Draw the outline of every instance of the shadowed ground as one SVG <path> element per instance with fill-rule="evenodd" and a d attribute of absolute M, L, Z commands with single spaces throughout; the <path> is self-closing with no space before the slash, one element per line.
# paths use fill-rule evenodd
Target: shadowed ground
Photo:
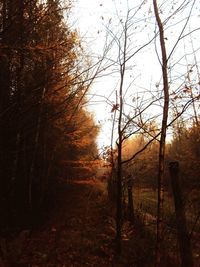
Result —
<path fill-rule="evenodd" d="M 105 197 L 103 194 L 101 186 L 98 182 L 93 180 L 75 181 L 69 181 L 61 180 L 55 187 L 55 192 L 60 192 L 55 197 L 55 204 L 50 217 L 46 223 L 42 227 L 29 231 L 22 231 L 18 237 L 14 241 L 10 242 L 7 252 L 7 262 L 6 266 L 48 267 L 52 266 L 59 267 L 94 266 L 112 266 L 113 258 L 113 247 L 114 227 L 107 222 L 108 218 L 105 209 Z"/>

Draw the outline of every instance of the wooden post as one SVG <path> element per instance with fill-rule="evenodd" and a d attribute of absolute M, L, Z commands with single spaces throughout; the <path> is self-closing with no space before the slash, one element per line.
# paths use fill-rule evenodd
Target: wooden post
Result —
<path fill-rule="evenodd" d="M 182 191 L 180 186 L 179 173 L 179 163 L 177 162 L 170 162 L 169 167 L 171 181 L 174 198 L 175 208 L 177 227 L 178 240 L 179 244 L 181 260 L 181 267 L 192 267 L 193 265 L 192 251 L 191 246 L 190 237 L 187 228 L 185 210 L 185 208 L 183 200 Z"/>

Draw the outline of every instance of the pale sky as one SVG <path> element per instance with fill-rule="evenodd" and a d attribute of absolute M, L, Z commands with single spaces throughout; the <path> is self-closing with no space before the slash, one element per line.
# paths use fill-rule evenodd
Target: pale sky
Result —
<path fill-rule="evenodd" d="M 128 6 L 128 2 L 134 4 L 134 9 L 132 11 L 132 15 L 137 9 L 137 2 L 139 5 L 142 1 L 137 0 L 133 1 L 119 0 L 76 0 L 74 4 L 72 20 L 74 26 L 79 32 L 83 42 L 83 45 L 95 62 L 97 56 L 102 55 L 108 25 L 113 33 L 118 37 L 120 27 L 119 22 L 119 18 L 123 20 L 127 14 L 127 10 L 133 7 L 133 6 Z M 154 92 L 161 81 L 161 68 L 158 60 L 157 53 L 159 54 L 159 39 L 153 42 L 134 57 L 129 63 L 128 67 L 132 68 L 127 72 L 124 92 L 130 86 L 126 97 L 130 99 L 135 97 L 136 92 L 142 92 L 147 89 Z M 96 120 L 101 123 L 102 127 L 101 133 L 99 137 L 99 145 L 110 145 L 111 115 L 111 107 L 106 103 L 95 101 L 104 101 L 104 97 L 110 97 L 111 101 L 115 101 L 115 90 L 118 89 L 119 73 L 114 75 L 110 75 L 105 78 L 98 79 L 92 86 L 91 94 L 103 95 L 101 98 L 93 98 L 93 102 L 90 102 L 89 110 L 95 113 Z M 129 54 L 133 53 L 139 47 L 150 40 L 154 36 L 155 22 L 152 5 L 152 1 L 147 1 L 131 20 L 132 25 L 129 32 Z M 184 74 L 186 71 L 186 64 L 195 61 L 191 57 L 193 48 L 199 54 L 198 48 L 199 46 L 199 31 L 192 33 L 193 47 L 191 49 L 191 37 L 185 40 L 180 42 L 171 60 L 172 64 L 176 63 L 170 75 L 173 81 L 173 86 L 179 86 L 185 79 Z M 166 44 L 169 54 L 173 47 L 186 21 L 186 18 L 189 13 L 189 9 L 186 9 L 177 16 L 172 17 L 166 31 Z M 200 1 L 198 0 L 195 4 L 189 26 L 184 32 L 187 33 L 194 28 L 200 27 Z M 175 2 L 181 3 L 184 1 L 157 1 L 166 3 L 162 7 L 162 20 L 168 17 L 173 11 L 173 7 L 168 3 Z M 108 56 L 114 61 L 117 59 L 117 51 L 115 46 Z M 160 110 L 154 106 L 155 112 L 160 113 Z M 180 78 L 176 81 L 176 76 L 180 77 L 183 74 L 182 80 Z M 187 58 L 183 57 L 186 52 Z"/>

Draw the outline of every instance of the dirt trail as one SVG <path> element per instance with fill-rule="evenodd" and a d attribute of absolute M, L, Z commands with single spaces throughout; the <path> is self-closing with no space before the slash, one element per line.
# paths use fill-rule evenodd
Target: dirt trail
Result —
<path fill-rule="evenodd" d="M 107 219 L 104 208 L 105 201 L 98 183 L 93 180 L 88 180 L 84 181 L 61 181 L 57 184 L 55 189 L 58 194 L 55 201 L 56 204 L 51 215 L 46 224 L 39 228 L 25 233 L 26 237 L 21 241 L 15 242 L 15 247 L 10 249 L 12 260 L 10 258 L 8 266 L 13 267 L 17 266 L 38 267 L 80 267 L 92 266 L 107 267 L 112 266 L 113 256 L 112 241 L 114 234 L 112 227 L 108 227 Z M 21 246 L 17 255 L 16 251 Z M 104 228 L 106 224 L 107 229 Z"/>

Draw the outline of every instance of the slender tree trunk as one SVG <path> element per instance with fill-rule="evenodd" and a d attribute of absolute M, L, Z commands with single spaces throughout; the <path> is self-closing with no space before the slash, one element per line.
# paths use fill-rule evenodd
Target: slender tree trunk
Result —
<path fill-rule="evenodd" d="M 7 112 L 10 105 L 10 56 L 7 52 L 2 50 L 2 54 L 5 52 L 6 56 L 2 56 L 1 55 L 0 68 L 0 87 L 1 85 L 0 92 L 0 211 L 1 213 L 0 226 L 6 222 L 6 215 L 8 212 L 8 207 L 7 203 L 8 199 L 8 190 L 10 178 L 11 152 L 9 139 L 10 135 L 10 131 L 9 127 L 10 123 L 8 112 Z M 7 9 L 7 1 L 2 1 L 2 31 L 3 33 L 0 40 L 0 44 L 3 47 L 9 45 L 9 39 L 6 35 L 7 21 L 8 10 Z"/>
<path fill-rule="evenodd" d="M 197 77 L 200 77 L 199 65 L 197 60 L 196 53 L 195 49 L 194 48 L 192 37 L 191 38 L 192 48 L 193 52 L 195 65 L 197 74 Z M 193 104 L 194 117 L 197 128 L 198 127 L 200 123 L 199 122 L 199 118 L 197 108 L 195 104 L 195 102 L 194 100 L 192 104 Z M 194 99 L 194 93 L 193 95 L 192 85 L 191 87 L 191 98 Z M 189 71 L 188 73 L 188 79 L 191 85 L 190 75 Z"/>
<path fill-rule="evenodd" d="M 123 140 L 122 123 L 123 103 L 123 88 L 124 78 L 126 66 L 126 49 L 127 43 L 126 28 L 125 26 L 124 34 L 125 34 L 124 38 L 124 42 L 123 61 L 120 65 L 120 78 L 119 99 L 119 108 L 118 129 L 118 147 L 117 168 L 117 203 L 116 224 L 116 235 L 117 247 L 117 251 L 120 255 L 121 251 L 121 236 L 122 216 L 122 146 Z"/>
<path fill-rule="evenodd" d="M 122 109 L 123 105 L 122 98 L 122 86 L 123 82 L 121 82 L 120 91 L 120 96 L 119 94 L 120 102 L 120 106 L 118 124 L 118 140 L 119 138 L 118 144 L 118 148 L 117 167 L 117 203 L 116 222 L 116 233 L 117 251 L 119 253 L 121 253 L 121 235 L 122 215 L 122 134 L 121 130 L 122 114 Z"/>
<path fill-rule="evenodd" d="M 179 174 L 179 166 L 178 162 L 170 162 L 169 168 L 174 198 L 176 217 L 177 226 L 178 240 L 180 249 L 181 263 L 181 267 L 192 267 L 193 265 L 192 251 L 191 247 L 190 236 L 188 232 L 187 227 L 185 211 L 184 203 L 181 189 L 180 185 Z"/>
<path fill-rule="evenodd" d="M 17 51 L 19 64 L 16 75 L 16 89 L 15 87 L 16 92 L 17 110 L 18 116 L 15 126 L 16 132 L 14 148 L 15 152 L 15 156 L 13 160 L 12 172 L 11 183 L 11 196 L 12 208 L 13 216 L 16 216 L 16 210 L 18 214 L 21 209 L 24 210 L 23 206 L 26 203 L 22 203 L 19 199 L 24 193 L 21 187 L 22 177 L 21 177 L 24 172 L 21 168 L 25 165 L 22 164 L 23 160 L 23 153 L 21 152 L 23 145 L 22 137 L 23 135 L 22 120 L 23 122 L 23 111 L 25 104 L 25 91 L 23 77 L 24 67 L 25 61 L 23 49 L 20 49 Z M 16 42 L 20 48 L 23 48 L 24 44 L 24 5 L 24 1 L 18 1 L 16 5 L 17 11 L 16 20 L 18 23 L 16 29 L 17 34 L 17 38 Z M 21 213 L 20 216 L 21 220 Z"/>
<path fill-rule="evenodd" d="M 164 31 L 163 24 L 160 18 L 157 2 L 156 0 L 153 0 L 154 11 L 159 30 L 160 42 L 161 51 L 162 57 L 162 70 L 163 82 L 164 102 L 162 124 L 160 141 L 159 152 L 159 156 L 158 179 L 158 192 L 157 215 L 157 234 L 156 249 L 156 253 L 155 266 L 161 266 L 161 260 L 162 252 L 161 254 L 162 248 L 161 250 L 163 239 L 163 212 L 164 192 L 163 185 L 164 173 L 165 151 L 166 136 L 167 124 L 169 104 L 169 87 L 168 80 L 167 63 L 168 63 L 165 44 Z"/>
<path fill-rule="evenodd" d="M 40 104 L 38 117 L 36 129 L 34 144 L 33 153 L 30 169 L 29 178 L 29 184 L 28 182 L 29 189 L 29 193 L 28 191 L 29 197 L 29 208 L 31 212 L 33 208 L 33 196 L 32 194 L 33 190 L 32 185 L 33 185 L 34 167 L 35 169 L 36 155 L 38 150 L 39 140 L 41 124 L 42 116 L 42 112 L 43 104 L 45 93 L 45 88 L 44 86 L 41 98 L 41 102 Z"/>
<path fill-rule="evenodd" d="M 116 222 L 116 236 L 117 248 L 117 252 L 120 253 L 121 251 L 121 234 L 122 216 L 122 170 L 121 157 L 122 147 L 121 140 L 119 140 L 118 149 L 118 157 L 117 164 L 118 162 L 117 173 L 117 205 Z M 118 138 L 121 139 L 121 137 Z"/>
<path fill-rule="evenodd" d="M 108 182 L 108 195 L 110 200 L 112 201 L 116 201 L 116 169 L 116 165 L 114 157 L 113 145 L 114 135 L 114 130 L 115 126 L 116 116 L 117 109 L 114 109 L 114 113 L 112 125 L 111 138 L 111 173 Z M 118 102 L 117 90 L 116 93 L 116 108 L 118 105 L 117 100 Z"/>

